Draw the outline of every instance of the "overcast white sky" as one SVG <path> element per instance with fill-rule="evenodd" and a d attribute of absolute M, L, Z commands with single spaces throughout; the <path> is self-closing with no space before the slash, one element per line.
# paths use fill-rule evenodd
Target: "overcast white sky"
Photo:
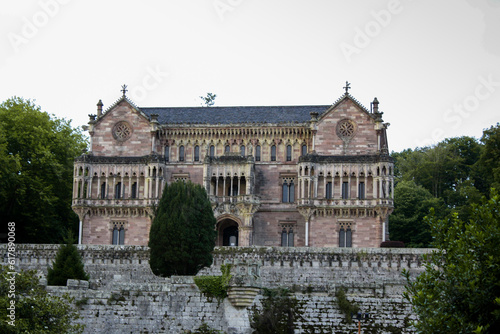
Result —
<path fill-rule="evenodd" d="M 500 122 L 500 0 L 372 0 L 368 1 L 310 0 L 192 0 L 147 1 L 45 0 L 34 1 L 2 0 L 0 4 L 0 102 L 15 95 L 32 99 L 47 112 L 72 120 L 74 126 L 86 125 L 89 114 L 95 114 L 97 100 L 102 99 L 105 110 L 120 97 L 121 84 L 129 85 L 128 95 L 139 106 L 200 106 L 199 96 L 211 92 L 217 94 L 216 106 L 254 105 L 315 105 L 330 104 L 343 94 L 346 79 L 351 83 L 351 94 L 368 108 L 374 97 L 378 97 L 385 121 L 391 123 L 388 134 L 390 149 L 397 151 L 435 143 L 445 138 L 464 135 L 480 137 L 483 129 Z"/>

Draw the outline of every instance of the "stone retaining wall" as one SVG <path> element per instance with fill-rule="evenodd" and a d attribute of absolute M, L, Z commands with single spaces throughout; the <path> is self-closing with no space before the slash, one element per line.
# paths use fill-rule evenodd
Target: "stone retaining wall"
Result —
<path fill-rule="evenodd" d="M 431 251 L 424 249 L 385 249 L 293 248 L 251 247 L 245 248 L 220 247 L 214 251 L 214 265 L 201 271 L 198 275 L 220 275 L 220 264 L 233 263 L 232 274 L 253 277 L 260 287 L 270 288 L 285 287 L 293 291 L 296 298 L 304 302 L 302 311 L 303 319 L 296 333 L 345 333 L 357 330 L 357 323 L 347 323 L 338 309 L 334 295 L 337 288 L 346 286 L 348 299 L 361 306 L 361 311 L 370 313 L 372 318 L 362 323 L 363 333 L 409 333 L 414 331 L 407 326 L 415 317 L 409 306 L 401 297 L 405 282 L 401 274 L 401 269 L 407 269 L 414 276 L 422 272 L 423 255 Z M 70 281 L 67 287 L 46 287 L 54 294 L 68 293 L 75 297 L 87 333 L 180 333 L 184 330 L 193 330 L 205 322 L 213 328 L 223 330 L 229 333 L 249 333 L 249 309 L 236 308 L 226 299 L 219 305 L 216 300 L 210 301 L 200 293 L 191 277 L 179 277 L 163 278 L 154 276 L 149 267 L 149 248 L 140 246 L 78 245 L 85 267 L 91 278 L 89 284 Z M 16 245 L 16 268 L 21 269 L 36 269 L 43 281 L 57 251 L 58 245 Z M 6 261 L 6 245 L 0 245 L 0 253 Z M 259 307 L 262 295 L 258 295 L 255 302 Z"/>

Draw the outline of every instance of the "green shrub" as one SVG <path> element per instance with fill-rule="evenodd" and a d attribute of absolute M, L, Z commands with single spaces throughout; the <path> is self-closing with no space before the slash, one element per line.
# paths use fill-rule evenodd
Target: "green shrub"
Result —
<path fill-rule="evenodd" d="M 344 287 L 341 287 L 336 290 L 335 295 L 337 299 L 337 304 L 342 314 L 344 314 L 345 318 L 348 323 L 352 322 L 352 314 L 356 314 L 359 310 L 359 306 L 354 303 L 353 303 L 347 299 Z"/>
<path fill-rule="evenodd" d="M 262 308 L 260 311 L 255 304 L 252 308 L 252 313 L 250 321 L 250 324 L 254 334 L 293 334 L 295 330 L 295 322 L 303 320 L 300 311 L 302 304 L 295 298 L 290 296 L 289 290 L 281 288 L 279 289 L 267 289 L 263 288 L 264 298 L 262 301 Z"/>
<path fill-rule="evenodd" d="M 68 279 L 89 280 L 89 276 L 86 274 L 82 260 L 77 248 L 73 243 L 74 241 L 70 232 L 65 240 L 66 244 L 60 246 L 54 264 L 53 262 L 53 267 L 48 269 L 48 273 L 47 280 L 49 285 L 65 286 Z"/>
<path fill-rule="evenodd" d="M 222 276 L 198 276 L 194 277 L 194 281 L 200 290 L 210 301 L 214 298 L 216 298 L 219 304 L 222 300 L 228 296 L 227 292 L 231 276 L 230 272 L 231 264 L 221 265 Z"/>

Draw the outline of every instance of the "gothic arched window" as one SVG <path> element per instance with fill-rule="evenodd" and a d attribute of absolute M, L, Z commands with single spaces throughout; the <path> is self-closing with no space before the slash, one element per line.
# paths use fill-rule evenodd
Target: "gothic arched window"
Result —
<path fill-rule="evenodd" d="M 261 161 L 261 146 L 259 145 L 257 145 L 255 151 L 255 161 Z"/>
<path fill-rule="evenodd" d="M 276 145 L 272 145 L 271 148 L 271 161 L 276 161 Z"/>
<path fill-rule="evenodd" d="M 184 146 L 181 145 L 179 148 L 179 161 L 184 161 Z"/>
<path fill-rule="evenodd" d="M 194 161 L 199 161 L 199 146 L 197 146 L 199 145 L 195 146 L 194 151 Z"/>

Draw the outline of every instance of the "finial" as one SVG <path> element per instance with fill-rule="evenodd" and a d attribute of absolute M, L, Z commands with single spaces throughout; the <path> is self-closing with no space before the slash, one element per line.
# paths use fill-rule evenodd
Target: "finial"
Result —
<path fill-rule="evenodd" d="M 347 80 L 346 82 L 346 86 L 342 88 L 346 89 L 345 90 L 345 94 L 348 94 L 348 90 L 352 87 L 350 87 L 350 84 Z"/>
<path fill-rule="evenodd" d="M 97 116 L 98 118 L 101 117 L 102 113 L 102 109 L 103 105 L 101 98 L 97 104 Z"/>
<path fill-rule="evenodd" d="M 123 94 L 124 98 L 125 97 L 127 90 L 128 92 L 127 87 L 127 85 L 123 84 L 125 85 L 122 85 L 122 90 L 121 90 Z"/>

